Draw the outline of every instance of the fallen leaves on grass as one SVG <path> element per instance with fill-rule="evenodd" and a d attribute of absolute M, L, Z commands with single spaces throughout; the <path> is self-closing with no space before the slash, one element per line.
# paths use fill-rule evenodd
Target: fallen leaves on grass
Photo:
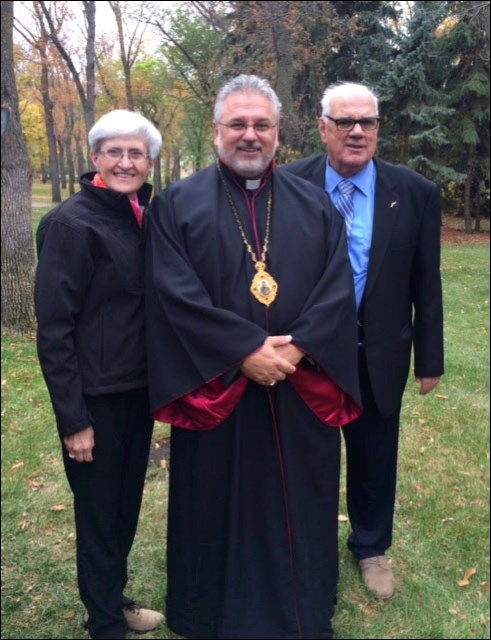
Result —
<path fill-rule="evenodd" d="M 53 505 L 50 510 L 55 512 L 62 511 L 67 509 L 67 506 L 64 504 L 55 504 L 57 505 Z"/>
<path fill-rule="evenodd" d="M 458 581 L 458 585 L 461 587 L 468 586 L 470 583 L 470 579 L 473 575 L 477 573 L 477 568 L 473 567 L 466 572 L 462 580 Z"/>

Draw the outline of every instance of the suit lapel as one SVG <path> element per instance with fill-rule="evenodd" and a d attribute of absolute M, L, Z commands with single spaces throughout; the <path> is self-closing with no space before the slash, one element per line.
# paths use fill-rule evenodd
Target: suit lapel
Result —
<path fill-rule="evenodd" d="M 372 239 L 366 289 L 366 294 L 369 294 L 372 285 L 376 279 L 383 259 L 387 250 L 395 221 L 399 213 L 400 202 L 396 188 L 396 183 L 391 182 L 383 166 L 377 161 L 377 175 L 375 192 L 374 219 Z"/>

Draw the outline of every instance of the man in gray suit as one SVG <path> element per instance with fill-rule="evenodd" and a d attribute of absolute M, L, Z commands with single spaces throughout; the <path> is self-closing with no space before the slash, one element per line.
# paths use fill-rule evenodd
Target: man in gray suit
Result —
<path fill-rule="evenodd" d="M 414 372 L 422 395 L 427 394 L 437 386 L 443 373 L 443 318 L 440 270 L 440 236 L 441 214 L 438 186 L 411 169 L 390 164 L 375 157 L 379 126 L 378 100 L 374 92 L 363 84 L 341 83 L 327 87 L 321 100 L 322 114 L 319 119 L 319 132 L 328 153 L 294 162 L 284 168 L 325 189 L 345 219 L 348 233 L 348 246 L 354 277 L 358 311 L 359 339 L 359 372 L 364 408 L 363 416 L 343 428 L 347 454 L 347 497 L 351 529 L 348 546 L 358 561 L 365 586 L 377 597 L 387 599 L 394 594 L 394 575 L 385 554 L 391 544 L 396 486 L 398 438 L 402 396 L 408 379 L 412 346 L 414 349 Z"/>

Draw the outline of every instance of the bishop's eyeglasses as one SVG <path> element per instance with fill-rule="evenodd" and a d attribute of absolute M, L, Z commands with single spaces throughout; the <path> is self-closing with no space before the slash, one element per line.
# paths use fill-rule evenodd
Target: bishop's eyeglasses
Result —
<path fill-rule="evenodd" d="M 223 126 L 235 133 L 244 134 L 250 126 L 251 126 L 256 134 L 266 133 L 272 130 L 277 127 L 277 124 L 272 124 L 265 121 L 261 121 L 249 124 L 241 120 L 231 121 L 233 122 L 227 123 L 217 121 L 216 124 Z"/>

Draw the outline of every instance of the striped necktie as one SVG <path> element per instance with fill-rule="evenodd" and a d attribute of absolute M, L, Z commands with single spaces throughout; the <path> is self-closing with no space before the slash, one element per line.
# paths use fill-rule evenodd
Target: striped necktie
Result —
<path fill-rule="evenodd" d="M 347 234 L 349 238 L 353 221 L 354 212 L 353 197 L 355 186 L 350 180 L 344 179 L 338 184 L 338 189 L 340 193 L 340 196 L 338 200 L 337 207 L 345 220 Z"/>

